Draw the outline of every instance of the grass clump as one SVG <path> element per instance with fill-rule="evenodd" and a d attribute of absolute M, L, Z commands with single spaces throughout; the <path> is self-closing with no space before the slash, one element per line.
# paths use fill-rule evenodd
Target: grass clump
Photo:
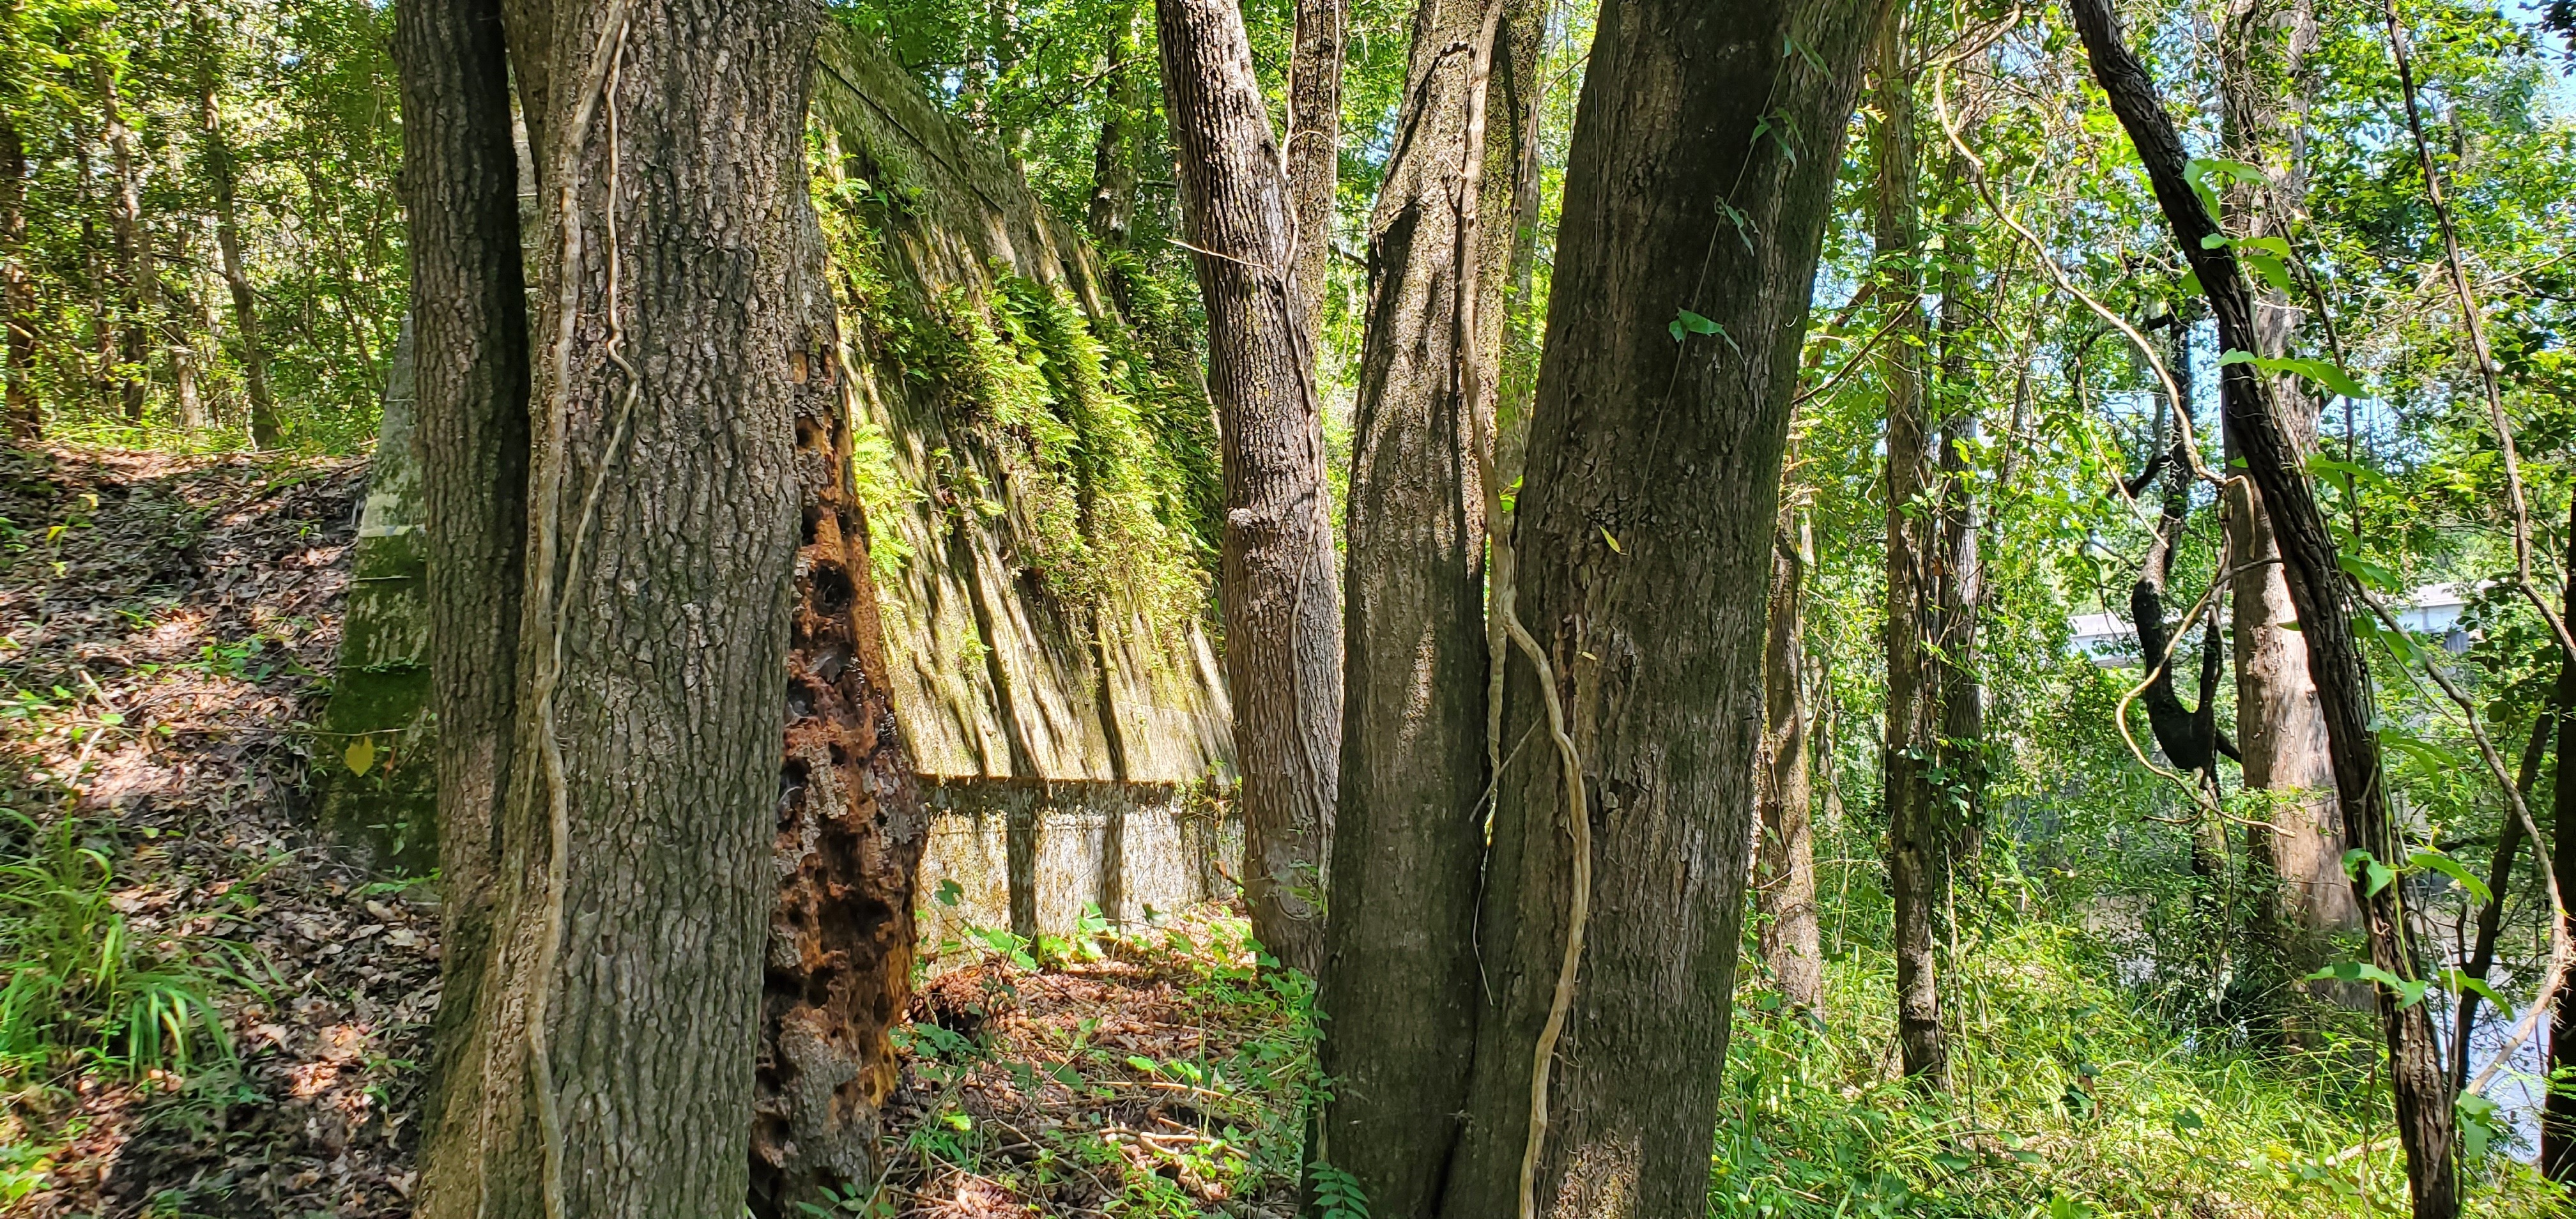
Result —
<path fill-rule="evenodd" d="M 239 947 L 211 937 L 151 928 L 130 917 L 118 890 L 110 827 L 69 815 L 46 824 L 11 810 L 17 835 L 0 864 L 0 966 L 8 977 L 0 993 L 0 1075 L 14 1079 L 48 1074 L 72 1061 L 130 1076 L 166 1069 L 184 1074 L 207 1058 L 230 1059 L 232 1046 L 211 994 L 223 989 L 259 991 Z"/>

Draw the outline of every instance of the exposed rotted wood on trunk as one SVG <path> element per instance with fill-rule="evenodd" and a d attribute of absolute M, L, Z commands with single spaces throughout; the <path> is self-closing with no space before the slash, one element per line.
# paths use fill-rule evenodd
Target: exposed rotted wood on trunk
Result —
<path fill-rule="evenodd" d="M 751 1151 L 751 1207 L 765 1219 L 796 1214 L 800 1203 L 829 1204 L 824 1192 L 874 1180 L 879 1174 L 880 1113 L 899 1078 L 889 1033 L 909 1004 L 915 934 L 913 881 L 927 834 L 924 808 L 895 720 L 862 508 L 851 491 L 851 380 L 843 372 L 818 231 L 808 261 L 811 344 L 791 364 L 831 392 L 799 396 L 794 437 L 802 524 L 788 657 L 787 724 L 777 809 L 778 900 L 770 921 Z"/>
<path fill-rule="evenodd" d="M 1164 92 L 1176 152 L 1187 233 L 1208 319 L 1208 385 L 1219 417 L 1225 498 L 1220 587 L 1246 837 L 1243 880 L 1255 935 L 1285 965 L 1315 973 L 1323 956 L 1323 916 L 1314 892 L 1322 886 L 1337 778 L 1342 692 L 1339 607 L 1320 415 L 1296 265 L 1294 203 L 1268 123 L 1241 16 L 1231 0 L 1160 0 L 1158 7 Z"/>
<path fill-rule="evenodd" d="M 2307 480 L 2296 441 L 2283 425 L 2272 385 L 2248 363 L 2223 369 L 2222 394 L 2227 430 L 2270 515 L 2325 719 L 2345 840 L 2386 862 L 2401 858 L 2382 773 L 2365 661 L 2352 628 L 2353 599 L 2338 564 L 2335 542 Z M 2108 0 L 2068 0 L 2098 80 L 2135 145 L 2176 241 L 2204 288 L 2224 350 L 2258 350 L 2254 301 L 2231 247 L 2203 243 L 2221 232 L 2187 178 L 2189 156 L 2144 67 L 2125 46 Z M 2386 1038 L 2398 1131 L 2408 1161 L 2410 1193 L 2417 1219 L 2447 1219 L 2459 1212 L 2452 1095 L 2426 1004 L 2401 1005 L 2395 992 L 2382 985 L 2376 992 Z M 2373 964 L 2401 978 L 2418 974 L 2399 884 L 2368 894 L 2356 879 L 2354 893 L 2363 911 Z"/>

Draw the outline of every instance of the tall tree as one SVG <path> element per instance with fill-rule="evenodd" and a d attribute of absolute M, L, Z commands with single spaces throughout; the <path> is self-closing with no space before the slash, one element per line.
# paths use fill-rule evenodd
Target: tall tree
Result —
<path fill-rule="evenodd" d="M 2576 892 L 2576 714 L 2567 713 L 2563 700 L 2557 719 L 2557 767 L 2553 809 L 2555 836 L 2550 848 L 2553 858 L 2543 865 L 2554 869 L 2559 894 Z M 2540 1167 L 2545 1174 L 2576 1195 L 2576 1094 L 2563 1087 L 2551 1087 L 2542 1114 Z M 2539 996 L 2534 1001 L 2552 1003 L 2548 1067 L 2551 1079 L 2564 1079 L 2576 1071 L 2576 978 L 2561 976 L 2556 994 Z M 2576 580 L 2571 580 L 2563 593 L 2562 621 L 2576 621 Z M 2576 573 L 2576 502 L 2570 504 L 2568 570 Z M 2576 655 L 2562 655 L 2562 691 L 2576 681 Z M 2576 911 L 2565 917 L 2562 936 L 2576 936 Z"/>
<path fill-rule="evenodd" d="M 423 1215 L 472 1214 L 478 1189 L 472 1157 L 441 1150 L 474 1145 L 490 1046 L 475 1016 L 483 1001 L 498 885 L 499 833 L 515 760 L 515 704 L 527 524 L 529 341 L 508 63 L 502 49 L 499 0 L 463 0 L 454 4 L 397 5 L 392 42 L 401 76 L 414 328 L 416 432 L 427 537 L 430 656 L 438 734 L 437 773 L 442 903 L 441 1005 L 432 1030 L 432 1075 L 424 1113 Z"/>
<path fill-rule="evenodd" d="M 25 264 L 27 159 L 23 137 L 11 112 L 17 102 L 13 86 L 8 96 L 0 96 L 0 341 L 0 386 L 5 386 L 5 397 L 0 397 L 0 414 L 11 437 L 22 442 L 35 439 L 41 434 L 41 421 L 33 390 L 35 344 L 32 281 Z"/>
<path fill-rule="evenodd" d="M 1875 38 L 1881 7 L 1811 0 L 1712 7 L 1689 0 L 1611 0 L 1601 11 L 1571 148 L 1547 335 L 1522 491 L 1509 533 L 1496 532 L 1496 580 L 1510 583 L 1513 639 L 1478 944 L 1493 996 L 1479 1016 L 1467 1131 L 1449 1168 L 1443 1215 L 1696 1214 L 1705 1209 L 1747 875 L 1752 768 L 1761 728 L 1765 605 L 1782 450 L 1818 253 L 1864 50 Z"/>
<path fill-rule="evenodd" d="M 114 380 L 125 420 L 139 424 L 145 416 L 148 389 L 144 373 L 150 350 L 148 318 L 157 304 L 154 291 L 158 281 L 142 200 L 146 165 L 136 146 L 135 133 L 126 120 L 118 63 L 107 50 L 91 55 L 90 70 L 113 179 L 110 219 L 121 296 L 117 306 Z M 98 323 L 105 328 L 109 322 L 103 313 Z"/>
<path fill-rule="evenodd" d="M 471 1090 L 454 1080 L 429 1145 L 424 1215 L 578 1216 L 734 1215 L 744 1206 L 765 923 L 778 900 L 774 850 L 797 495 L 790 445 L 797 416 L 830 417 L 830 380 L 811 373 L 827 350 L 806 323 L 804 107 L 819 12 L 808 4 L 602 1 L 507 11 L 520 45 L 547 48 L 546 93 L 520 97 L 545 137 L 536 401 L 510 771 L 498 812 L 492 950 L 472 1017 L 482 1063 Z"/>
<path fill-rule="evenodd" d="M 1145 7 L 1139 2 L 1130 5 L 1110 40 L 1106 70 L 1106 110 L 1095 150 L 1093 184 L 1086 211 L 1086 227 L 1094 243 L 1105 250 L 1125 249 L 1132 231 L 1138 181 L 1139 133 L 1145 111 L 1144 78 L 1149 68 L 1144 63 L 1138 35 Z"/>
<path fill-rule="evenodd" d="M 269 377 L 268 354 L 263 342 L 258 298 L 245 261 L 236 198 L 237 166 L 223 120 L 219 85 L 222 75 L 222 45 L 216 34 L 216 25 L 205 4 L 195 4 L 190 11 L 200 115 L 201 160 L 213 195 L 216 239 L 221 269 L 231 302 L 235 342 L 249 405 L 249 430 L 254 445 L 264 448 L 276 445 L 282 433 Z"/>
<path fill-rule="evenodd" d="M 1803 639 L 1806 575 L 1815 562 L 1811 520 L 1793 490 L 1785 494 L 1774 542 L 1764 668 L 1765 733 L 1755 779 L 1759 819 L 1754 875 L 1762 952 L 1785 1009 L 1810 1012 L 1821 1004 L 1823 958 L 1817 905 L 1811 813 L 1810 748 Z"/>
<path fill-rule="evenodd" d="M 1371 286 L 1361 358 L 1348 523 L 1345 706 L 1322 1007 L 1328 1018 L 1322 1065 L 1336 1083 L 1311 1154 L 1353 1175 L 1382 1214 L 1429 1214 L 1464 1103 L 1477 993 L 1472 927 L 1489 763 L 1484 491 L 1477 477 L 1475 434 L 1494 413 L 1508 277 L 1520 227 L 1515 174 L 1534 138 L 1523 99 L 1536 82 L 1540 13 L 1531 0 L 1427 1 L 1416 8 L 1407 93 L 1371 228 Z M 1413 983 L 1385 986 L 1388 973 Z"/>
<path fill-rule="evenodd" d="M 1208 319 L 1208 385 L 1219 418 L 1225 506 L 1219 587 L 1241 783 L 1239 801 L 1246 837 L 1243 881 L 1255 936 L 1286 966 L 1316 973 L 1323 957 L 1322 888 L 1337 780 L 1342 692 L 1339 617 L 1320 413 L 1296 251 L 1295 199 L 1269 127 L 1241 15 L 1231 0 L 1158 0 L 1162 77 L 1178 167 L 1187 236 Z"/>
<path fill-rule="evenodd" d="M 1937 1088 L 1947 1088 L 1947 1053 L 1941 1021 L 1934 926 L 1947 873 L 1945 821 L 1927 775 L 1937 759 L 1941 702 L 1936 672 L 1937 589 L 1933 561 L 1940 524 L 1928 491 L 1933 461 L 1920 361 L 1930 339 L 1923 315 L 1913 20 L 1909 5 L 1899 0 L 1876 46 L 1876 124 L 1871 128 L 1875 179 L 1873 230 L 1886 307 L 1895 313 L 1882 360 L 1887 419 L 1885 479 L 1886 546 L 1884 640 L 1887 679 L 1882 772 L 1888 839 L 1889 888 L 1893 905 L 1899 1043 L 1904 1073 Z"/>
<path fill-rule="evenodd" d="M 1289 74 L 1286 160 L 1294 217 L 1293 246 L 1302 327 L 1308 339 L 1310 364 L 1321 338 L 1320 328 L 1329 280 L 1330 255 L 1338 177 L 1339 129 L 1350 0 L 1295 0 L 1293 38 Z"/>
<path fill-rule="evenodd" d="M 2325 720 L 2345 841 L 2383 863 L 2401 858 L 2383 776 L 2365 662 L 2352 628 L 2353 598 L 2338 562 L 2337 550 L 2269 382 L 2248 363 L 2223 368 L 2221 397 L 2227 431 L 2269 514 Z M 2221 349 L 2253 351 L 2259 347 L 2253 299 L 2234 252 L 2190 180 L 2188 154 L 2145 68 L 2125 45 L 2108 0 L 2068 0 L 2097 79 L 2135 146 L 2175 239 L 2199 280 L 2215 317 Z M 2393 987 L 2375 987 L 2385 1034 L 2399 1138 L 2405 1152 L 2414 1213 L 2420 1219 L 2449 1219 L 2460 1210 L 2452 1096 L 2426 1004 L 2403 1002 Z M 2417 973 L 2401 884 L 2369 885 L 2367 868 L 2353 881 L 2369 942 L 2371 963 L 2396 978 Z"/>
<path fill-rule="evenodd" d="M 2282 985 L 2320 965 L 2326 934 L 2358 925 L 2358 912 L 2341 871 L 2332 774 L 2322 710 L 2291 624 L 2294 611 L 2268 514 L 2252 482 L 2238 479 L 2229 487 L 2226 526 L 2234 575 L 2231 629 L 2237 677 L 2237 731 L 2245 788 L 2273 793 L 2267 813 L 2247 829 L 2248 857 L 2259 887 L 2255 916 L 2257 967 L 2274 975 L 2265 985 Z M 2222 199 L 2232 222 L 2249 238 L 2291 239 L 2306 204 L 2306 121 L 2318 28 L 2312 0 L 2228 0 L 2217 40 L 2223 147 L 2229 157 L 2262 168 L 2265 182 L 2231 181 Z M 2281 290 L 2257 284 L 2254 302 L 2258 356 L 2288 356 L 2301 313 Z M 2315 452 L 2319 401 L 2293 376 L 2273 378 L 2284 430 L 2303 455 Z"/>

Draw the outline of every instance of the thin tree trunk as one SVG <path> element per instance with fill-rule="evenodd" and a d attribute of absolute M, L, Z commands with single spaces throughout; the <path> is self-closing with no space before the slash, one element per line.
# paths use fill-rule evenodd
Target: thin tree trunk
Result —
<path fill-rule="evenodd" d="M 1941 1019 L 1934 925 L 1946 876 L 1947 830 L 1924 773 L 1936 760 L 1940 699 L 1926 644 L 1937 615 L 1931 566 L 1938 522 L 1926 493 L 1932 464 L 1919 359 L 1928 342 L 1920 295 L 1916 122 L 1910 6 L 1899 0 L 1876 49 L 1878 123 L 1872 129 L 1876 174 L 1874 228 L 1886 307 L 1898 313 L 1882 346 L 1887 418 L 1885 489 L 1886 546 L 1884 647 L 1887 678 L 1883 770 L 1896 967 L 1898 1036 L 1904 1072 L 1936 1089 L 1947 1089 L 1947 1055 Z"/>
<path fill-rule="evenodd" d="M 1760 947 L 1786 1011 L 1813 1011 L 1822 1003 L 1822 956 L 1813 855 L 1808 717 L 1804 686 L 1803 616 L 1806 572 L 1813 563 L 1812 525 L 1802 504 L 1784 503 L 1774 541 L 1764 672 L 1766 729 L 1755 785 L 1760 818 L 1754 877 L 1761 923 Z"/>
<path fill-rule="evenodd" d="M 1443 1192 L 1445 1216 L 1702 1214 L 1723 1078 L 1753 810 L 1752 772 L 1762 728 L 1764 620 L 1781 459 L 1815 267 L 1864 51 L 1874 39 L 1880 7 L 1819 1 L 1712 7 L 1689 0 L 1613 0 L 1602 8 L 1573 139 L 1550 320 L 1523 487 L 1508 540 L 1515 634 L 1478 945 L 1493 997 L 1479 1018 L 1467 1131 Z M 1742 215 L 1746 238 L 1718 216 Z"/>
<path fill-rule="evenodd" d="M 1287 169 L 1294 210 L 1293 252 L 1299 296 L 1299 320 L 1309 343 L 1309 368 L 1320 346 L 1322 317 L 1329 280 L 1331 242 L 1337 184 L 1338 144 L 1349 0 L 1294 0 L 1295 19 L 1288 87 Z"/>
<path fill-rule="evenodd" d="M 392 42 L 401 78 L 414 328 L 415 426 L 426 520 L 431 663 L 436 721 L 439 853 L 442 881 L 442 999 L 432 1030 L 433 1063 L 425 1109 L 420 1215 L 442 1219 L 476 1213 L 475 1145 L 489 1044 L 473 1017 L 483 1000 L 497 901 L 502 802 L 511 785 L 527 522 L 530 356 L 509 86 L 496 0 L 461 0 L 454 4 L 397 5 Z"/>
<path fill-rule="evenodd" d="M 1137 183 L 1138 131 L 1145 109 L 1143 65 L 1138 35 L 1143 16 L 1142 3 L 1132 6 L 1112 42 L 1107 70 L 1107 109 L 1095 151 L 1093 185 L 1087 208 L 1086 227 L 1096 247 L 1111 251 L 1127 249 L 1132 231 Z"/>
<path fill-rule="evenodd" d="M 512 767 L 500 818 L 493 956 L 473 1016 L 485 1059 L 473 1092 L 451 1083 L 446 1120 L 426 1150 L 444 1194 L 429 1215 L 737 1216 L 745 1203 L 766 922 L 780 899 L 775 847 L 797 513 L 794 419 L 830 416 L 830 381 L 812 373 L 829 340 L 810 329 L 804 166 L 805 101 L 819 10 L 802 4 L 678 1 L 643 8 L 605 0 L 554 7 L 542 273 L 538 386 Z"/>
<path fill-rule="evenodd" d="M 1219 576 L 1228 682 L 1233 697 L 1245 848 L 1243 879 L 1255 936 L 1283 965 L 1313 973 L 1322 965 L 1324 928 L 1321 901 L 1337 779 L 1342 691 L 1338 604 L 1320 414 L 1297 264 L 1295 202 L 1269 129 L 1240 14 L 1231 0 L 1158 0 L 1161 64 L 1190 245 L 1209 323 L 1208 383 L 1220 423 L 1226 514 Z"/>
<path fill-rule="evenodd" d="M 1936 406 L 1939 413 L 1938 470 L 1937 558 L 1932 568 L 1935 623 L 1929 635 L 1938 642 L 1937 707 L 1939 726 L 1936 752 L 1949 788 L 1935 807 L 1944 807 L 1941 892 L 1946 907 L 1962 859 L 1971 867 L 1981 849 L 1985 763 L 1983 741 L 1985 693 L 1978 664 L 1979 621 L 1984 597 L 1984 576 L 1979 545 L 1982 525 L 1968 456 L 1983 444 L 1966 339 L 1969 295 L 1974 290 L 1973 233 L 1964 216 L 1955 216 L 1946 227 L 1940 325 L 1941 363 Z M 1957 181 L 1959 167 L 1955 158 L 1945 180 Z"/>
<path fill-rule="evenodd" d="M 926 816 L 896 721 L 862 508 L 851 488 L 851 442 L 857 385 L 840 366 L 837 322 L 819 220 L 800 196 L 802 274 L 785 306 L 801 317 L 806 345 L 789 356 L 790 381 L 821 391 L 797 394 L 794 430 L 802 523 L 788 661 L 787 725 L 776 807 L 776 906 L 771 915 L 751 1145 L 751 1209 L 764 1219 L 804 1214 L 840 1193 L 881 1179 L 881 1110 L 899 1080 L 891 1031 L 910 1003 L 914 941 L 914 879 L 926 839 Z"/>
<path fill-rule="evenodd" d="M 2461 973 L 2467 978 L 2486 981 L 2494 963 L 2515 860 L 2529 839 L 2519 816 L 2504 815 L 2486 879 L 2489 897 L 2479 908 L 2473 944 Z M 2571 705 L 2576 705 L 2576 665 L 2563 664 L 2549 704 L 2535 721 L 2518 765 L 2516 787 L 2528 803 L 2552 742 Z M 2473 1037 L 2480 1001 L 2477 992 L 2463 988 L 2459 993 L 2452 1042 L 2452 1077 L 2455 1090 L 2468 1084 Z M 2535 869 L 2555 866 L 2552 861 L 2535 859 Z"/>
<path fill-rule="evenodd" d="M 2562 714 L 2558 719 L 2558 752 L 2553 814 L 2556 829 L 2550 866 L 2555 871 L 2559 893 L 2576 891 L 2576 716 Z M 2576 1091 L 2553 1087 L 2545 1101 L 2541 1124 L 2540 1167 L 2545 1174 L 2576 1195 Z M 2576 1072 L 2576 979 L 2562 977 L 2557 994 L 2535 998 L 2552 1004 L 2548 1069 L 2553 1078 L 2567 1078 L 2560 1072 Z M 2571 571 L 2576 571 L 2576 503 L 2570 505 L 2569 558 Z M 2562 617 L 2576 620 L 2576 582 L 2568 584 Z M 2564 934 L 2576 934 L 2576 911 L 2570 911 Z M 2576 669 L 2576 655 L 2561 658 L 2566 669 Z"/>
<path fill-rule="evenodd" d="M 2382 776 L 2366 666 L 2352 629 L 2352 600 L 2337 562 L 2337 551 L 2268 381 L 2242 362 L 2223 369 L 2222 395 L 2228 431 L 2270 515 L 2328 732 L 2345 840 L 2385 863 L 2402 859 Z M 2188 155 L 2145 69 L 2123 44 L 2108 0 L 2069 0 L 2097 78 L 2135 144 L 2176 240 L 2202 284 L 2217 322 L 2221 349 L 2254 351 L 2259 344 L 2252 296 L 2230 247 L 2203 242 L 2220 231 L 2187 179 Z M 2383 984 L 2376 989 L 2390 1060 L 2389 1075 L 2416 1219 L 2451 1219 L 2459 1210 L 2451 1091 L 2426 1004 L 2401 1005 L 2397 993 Z M 2416 952 L 2409 942 L 2402 884 L 2388 884 L 2369 894 L 2359 878 L 2353 881 L 2368 933 L 2372 964 L 2401 978 L 2416 975 Z"/>
<path fill-rule="evenodd" d="M 1372 277 L 1361 362 L 1349 507 L 1346 631 L 1347 678 L 1322 1008 L 1328 1015 L 1322 1065 L 1336 1082 L 1312 1155 L 1356 1177 L 1376 1211 L 1391 1215 L 1429 1214 L 1461 1122 L 1478 990 L 1472 931 L 1488 768 L 1485 497 L 1476 472 L 1476 418 L 1491 416 L 1515 223 L 1513 173 L 1528 138 L 1517 100 L 1535 75 L 1537 6 L 1527 0 L 1431 1 L 1416 9 L 1407 96 L 1372 226 Z"/>
<path fill-rule="evenodd" d="M 236 166 L 224 129 L 219 101 L 221 49 L 210 14 L 200 5 L 191 9 L 192 34 L 197 45 L 197 82 L 200 104 L 202 155 L 215 203 L 216 236 L 222 273 L 228 289 L 249 408 L 249 431 L 253 445 L 260 448 L 275 447 L 282 433 L 268 376 L 267 352 L 263 342 L 257 295 L 243 257 L 235 194 Z"/>
<path fill-rule="evenodd" d="M 156 303 L 152 289 L 157 281 L 141 200 L 144 167 L 134 148 L 134 133 L 125 121 L 115 74 L 104 55 L 92 58 L 92 76 L 101 109 L 101 134 L 107 146 L 115 178 L 110 210 L 114 252 L 123 289 L 118 308 L 115 381 L 124 417 L 130 423 L 142 423 L 147 405 L 147 386 L 143 374 L 149 354 L 148 317 Z"/>
<path fill-rule="evenodd" d="M 25 264 L 26 209 L 25 204 L 27 161 L 23 140 L 10 113 L 0 107 L 0 332 L 5 332 L 5 348 L 0 348 L 0 383 L 5 383 L 5 398 L 0 400 L 0 416 L 4 416 L 9 435 L 19 442 L 32 442 L 41 436 L 41 418 L 33 393 L 35 342 L 31 278 Z"/>

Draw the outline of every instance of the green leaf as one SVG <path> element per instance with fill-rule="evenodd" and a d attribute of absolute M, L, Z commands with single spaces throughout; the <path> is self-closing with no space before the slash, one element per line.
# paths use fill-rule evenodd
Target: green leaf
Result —
<path fill-rule="evenodd" d="M 2269 284 L 2277 290 L 2287 292 L 2292 288 L 2292 282 L 2283 259 L 2266 254 L 2249 252 L 2242 255 L 2241 262 L 2250 266 Z"/>
<path fill-rule="evenodd" d="M 2303 980 L 2318 980 L 2363 981 L 2385 986 L 2398 994 L 2402 1007 L 2409 1007 L 2422 1000 L 2431 984 L 2428 980 L 2410 980 L 2402 979 L 2374 964 L 2359 962 L 2343 962 L 2320 968 Z"/>
<path fill-rule="evenodd" d="M 370 737 L 361 736 L 344 750 L 343 761 L 353 775 L 363 776 L 375 765 L 377 752 Z"/>
<path fill-rule="evenodd" d="M 934 895 L 936 900 L 940 905 L 953 908 L 958 905 L 963 893 L 963 887 L 953 878 L 943 878 L 936 888 Z"/>
<path fill-rule="evenodd" d="M 2474 876 L 2457 860 L 2438 850 L 2429 849 L 2416 852 L 2409 859 L 2410 866 L 2437 872 L 2450 878 L 2482 905 L 2492 902 L 2492 892 L 2485 883 Z M 2427 752 L 2446 752 L 2424 746 Z M 2422 747 L 2423 742 L 2409 742 Z"/>
<path fill-rule="evenodd" d="M 2465 1155 L 2472 1162 L 2485 1157 L 2502 1127 L 2496 1116 L 2500 1107 L 2496 1102 L 2482 1095 L 2462 1094 L 2455 1102 Z"/>
<path fill-rule="evenodd" d="M 2187 271 L 2181 280 L 2180 289 L 2184 294 L 2195 296 L 2205 295 L 2205 291 L 2196 271 Z"/>
<path fill-rule="evenodd" d="M 1724 334 L 1722 326 L 1713 320 L 1688 309 L 1680 309 L 1667 329 L 1676 342 L 1682 342 L 1688 334 Z"/>
<path fill-rule="evenodd" d="M 2395 872 L 2375 858 L 2366 848 L 2352 848 L 2342 855 L 2342 868 L 2347 876 L 2357 880 L 2364 879 L 2366 869 L 2365 897 L 2374 897 L 2395 878 Z"/>
<path fill-rule="evenodd" d="M 2514 1009 L 2510 1002 L 2506 1001 L 2483 979 L 2471 976 L 2457 968 L 2442 970 L 2437 979 L 2445 986 L 2456 992 L 2464 994 L 2475 993 L 2496 1009 L 2505 1020 L 2510 1021 L 2514 1018 Z"/>
<path fill-rule="evenodd" d="M 2400 591 L 2397 574 L 2385 567 L 2351 554 L 2338 554 L 2337 559 L 2338 565 L 2346 572 L 2365 585 L 2382 592 L 2393 593 Z"/>

